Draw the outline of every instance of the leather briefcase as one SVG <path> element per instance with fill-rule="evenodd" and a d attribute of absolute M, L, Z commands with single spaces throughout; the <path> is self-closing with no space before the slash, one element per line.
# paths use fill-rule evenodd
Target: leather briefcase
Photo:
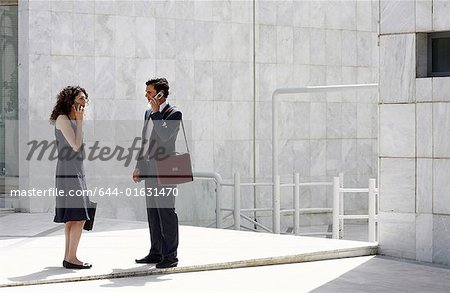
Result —
<path fill-rule="evenodd" d="M 161 160 L 156 160 L 155 163 L 158 185 L 163 186 L 172 186 L 193 181 L 193 174 L 191 160 L 188 146 L 184 126 L 183 121 L 181 121 L 183 133 L 187 149 L 187 153 L 175 153 Z"/>

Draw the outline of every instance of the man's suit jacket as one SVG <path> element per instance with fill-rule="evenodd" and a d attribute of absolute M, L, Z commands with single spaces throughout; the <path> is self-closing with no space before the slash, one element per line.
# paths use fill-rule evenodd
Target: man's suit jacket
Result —
<path fill-rule="evenodd" d="M 144 126 L 142 132 L 142 142 L 137 162 L 136 167 L 140 172 L 141 176 L 147 180 L 151 180 L 151 182 L 156 183 L 155 159 L 167 156 L 175 152 L 175 144 L 179 130 L 182 117 L 182 112 L 175 107 L 173 107 L 168 103 L 161 112 L 152 113 L 151 109 L 147 110 L 144 117 Z M 144 153 L 145 137 L 149 123 L 148 119 L 151 119 L 153 123 L 153 127 L 149 139 L 149 145 L 147 153 Z"/>

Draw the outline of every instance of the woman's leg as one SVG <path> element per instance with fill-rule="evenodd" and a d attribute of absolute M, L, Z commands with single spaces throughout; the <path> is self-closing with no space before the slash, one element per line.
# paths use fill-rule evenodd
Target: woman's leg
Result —
<path fill-rule="evenodd" d="M 72 222 L 66 222 L 65 225 L 65 249 L 64 260 L 66 260 L 67 261 L 69 257 L 69 253 L 70 235 L 70 231 L 72 226 Z"/>
<path fill-rule="evenodd" d="M 71 263 L 78 264 L 83 264 L 82 262 L 77 259 L 77 250 L 79 242 L 81 237 L 82 231 L 85 221 L 73 221 L 72 224 L 70 231 L 70 232 L 69 253 L 67 261 Z"/>

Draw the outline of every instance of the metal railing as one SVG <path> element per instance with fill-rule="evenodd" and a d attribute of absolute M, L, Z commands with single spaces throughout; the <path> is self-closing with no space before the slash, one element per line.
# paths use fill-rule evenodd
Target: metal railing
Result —
<path fill-rule="evenodd" d="M 376 185 L 375 179 L 369 179 L 369 188 L 343 188 L 343 175 L 334 178 L 333 182 L 300 182 L 300 177 L 299 173 L 294 173 L 293 183 L 281 183 L 279 175 L 276 179 L 274 183 L 269 182 L 247 183 L 242 183 L 241 178 L 239 173 L 235 173 L 233 182 L 225 183 L 219 173 L 209 172 L 195 172 L 193 177 L 201 179 L 213 179 L 216 184 L 216 228 L 223 228 L 223 220 L 233 215 L 234 224 L 231 226 L 236 230 L 241 230 L 241 218 L 246 220 L 265 231 L 271 233 L 280 234 L 280 220 L 281 214 L 288 213 L 293 213 L 293 226 L 295 235 L 332 235 L 332 238 L 339 239 L 344 230 L 344 220 L 357 219 L 368 219 L 368 241 L 373 242 L 377 240 L 376 225 L 378 221 L 378 205 L 377 201 L 378 189 Z M 241 208 L 241 186 L 273 186 L 278 190 L 282 187 L 293 187 L 293 209 L 281 209 L 280 204 L 280 197 L 281 192 L 273 193 L 272 199 L 273 207 L 249 208 Z M 333 186 L 333 208 L 300 208 L 300 188 L 309 186 Z M 300 215 L 307 213 L 332 213 L 333 217 L 333 228 L 332 232 L 322 232 L 300 233 Z M 344 215 L 344 193 L 369 193 L 369 210 L 367 215 Z M 270 228 L 244 214 L 250 212 L 263 212 L 265 211 L 271 211 L 273 216 L 277 216 L 278 220 L 272 222 L 277 222 L 279 226 Z M 233 208 L 227 208 L 222 206 L 222 186 L 233 187 Z M 225 216 L 222 215 L 224 211 L 229 213 Z"/>

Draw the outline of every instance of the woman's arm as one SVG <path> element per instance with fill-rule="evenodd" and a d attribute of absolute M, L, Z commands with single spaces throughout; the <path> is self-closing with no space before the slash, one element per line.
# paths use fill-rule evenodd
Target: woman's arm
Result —
<path fill-rule="evenodd" d="M 71 126 L 69 118 L 65 115 L 60 115 L 57 117 L 56 124 L 56 128 L 62 131 L 63 134 L 65 138 L 74 151 L 77 152 L 80 148 L 82 144 L 82 118 L 76 120 L 77 125 L 76 129 L 76 133 L 74 132 L 72 127 Z"/>

